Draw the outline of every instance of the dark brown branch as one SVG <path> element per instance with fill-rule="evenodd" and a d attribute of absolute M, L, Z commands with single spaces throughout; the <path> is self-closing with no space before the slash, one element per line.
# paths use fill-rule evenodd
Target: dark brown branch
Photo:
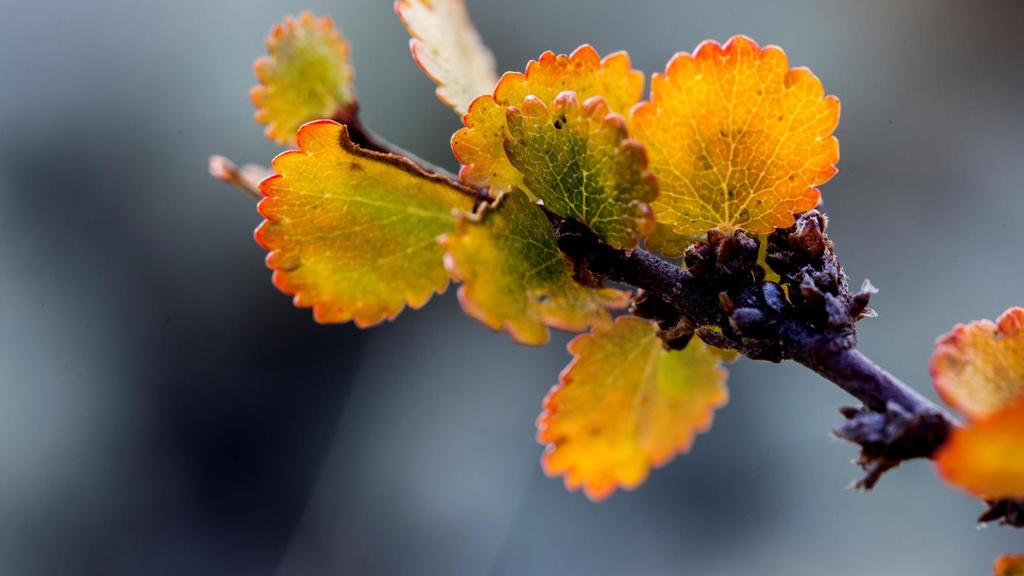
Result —
<path fill-rule="evenodd" d="M 989 508 L 978 518 L 978 522 L 983 523 L 996 521 L 1002 524 L 1024 529 L 1024 501 L 1020 500 L 999 500 L 987 502 Z"/>
<path fill-rule="evenodd" d="M 665 347 L 681 349 L 694 335 L 715 346 L 735 350 L 750 358 L 778 362 L 786 359 L 801 363 L 863 402 L 863 407 L 841 409 L 846 420 L 833 434 L 862 447 L 858 463 L 866 473 L 854 486 L 868 491 L 885 472 L 912 458 L 933 458 L 957 424 L 943 410 L 857 351 L 856 321 L 875 314 L 867 307 L 874 289 L 867 281 L 859 291 L 852 293 L 825 232 L 827 220 L 815 210 L 802 215 L 792 228 L 776 231 L 767 238 L 765 265 L 778 276 L 776 281 L 767 280 L 768 271 L 758 260 L 760 242 L 739 232 L 729 236 L 713 232 L 687 250 L 683 268 L 640 249 L 625 252 L 608 246 L 583 224 L 548 212 L 560 250 L 573 263 L 577 281 L 594 287 L 611 280 L 641 289 L 631 308 L 632 313 L 658 322 Z M 996 521 L 1018 527 L 1024 526 L 1024 501 L 1004 500 L 991 502 L 979 521 Z"/>
<path fill-rule="evenodd" d="M 550 214 L 560 249 L 574 264 L 578 280 L 592 286 L 607 281 L 625 283 L 643 290 L 635 301 L 632 313 L 658 321 L 667 347 L 679 348 L 694 334 L 716 346 L 733 349 L 751 358 L 777 362 L 788 359 L 801 363 L 848 392 L 864 404 L 864 409 L 843 411 L 848 420 L 835 433 L 863 446 L 862 461 L 868 476 L 859 485 L 869 489 L 883 471 L 906 459 L 931 457 L 947 437 L 953 423 L 939 408 L 856 351 L 855 321 L 872 313 L 867 305 L 873 290 L 869 284 L 851 294 L 824 231 L 825 219 L 815 211 L 802 216 L 795 227 L 770 236 L 767 261 L 779 276 L 777 283 L 765 279 L 768 271 L 756 263 L 760 243 L 740 232 L 730 236 L 710 234 L 707 242 L 696 243 L 685 256 L 686 269 L 665 261 L 641 249 L 622 251 L 604 244 L 585 225 Z"/>
<path fill-rule="evenodd" d="M 719 239 L 711 244 L 698 243 L 687 256 L 689 269 L 678 266 L 641 249 L 627 251 L 615 249 L 602 242 L 586 227 L 572 220 L 564 219 L 548 213 L 555 224 L 559 247 L 574 264 L 578 280 L 586 284 L 596 285 L 604 281 L 621 282 L 641 289 L 644 295 L 635 302 L 634 313 L 659 321 L 666 334 L 680 323 L 688 326 L 691 332 L 717 346 L 734 349 L 750 357 L 778 362 L 785 359 L 795 360 L 839 385 L 874 410 L 883 410 L 892 401 L 912 412 L 939 409 L 856 351 L 856 338 L 850 321 L 822 325 L 800 316 L 812 305 L 800 310 L 787 303 L 780 284 L 763 280 L 764 270 L 759 274 L 752 272 L 758 248 L 757 241 L 742 236 L 737 242 Z M 741 248 L 729 247 L 731 261 L 721 257 L 722 247 L 746 242 L 751 244 Z M 746 257 L 750 265 L 734 265 Z"/>
<path fill-rule="evenodd" d="M 909 459 L 934 457 L 957 423 L 940 408 L 857 351 L 856 322 L 875 313 L 867 306 L 875 290 L 867 281 L 858 292 L 851 292 L 825 230 L 827 220 L 815 210 L 802 215 L 793 227 L 773 233 L 767 239 L 765 266 L 757 262 L 761 242 L 740 232 L 730 235 L 709 232 L 708 239 L 688 248 L 682 268 L 641 249 L 629 251 L 615 249 L 602 242 L 587 226 L 546 211 L 563 254 L 573 263 L 577 281 L 594 287 L 611 280 L 641 289 L 632 306 L 632 314 L 657 321 L 665 347 L 679 350 L 695 335 L 713 345 L 738 351 L 749 358 L 776 362 L 792 360 L 806 366 L 861 401 L 864 407 L 841 409 L 846 420 L 833 434 L 862 447 L 858 462 L 866 474 L 854 486 L 870 490 L 884 472 Z M 1024 501 L 1005 500 L 992 502 L 979 521 L 995 521 L 1019 527 L 1024 525 Z M 769 270 L 777 275 L 777 281 L 767 280 Z"/>
<path fill-rule="evenodd" d="M 868 408 L 845 407 L 839 411 L 847 420 L 833 431 L 836 436 L 861 446 L 861 453 L 857 463 L 865 470 L 865 475 L 854 483 L 854 487 L 869 491 L 886 471 L 897 466 L 903 461 L 920 457 L 931 457 L 946 440 L 953 426 L 945 415 L 925 407 L 916 412 L 907 411 L 900 403 L 890 402 L 884 410 L 875 411 Z"/>

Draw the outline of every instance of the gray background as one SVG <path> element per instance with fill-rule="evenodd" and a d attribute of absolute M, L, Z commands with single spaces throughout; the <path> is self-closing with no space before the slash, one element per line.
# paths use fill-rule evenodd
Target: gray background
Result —
<path fill-rule="evenodd" d="M 885 478 L 873 494 L 851 493 L 853 449 L 827 436 L 849 398 L 803 369 L 741 361 L 731 370 L 732 401 L 689 455 L 656 472 L 642 488 L 596 505 L 541 475 L 533 425 L 542 397 L 567 359 L 562 334 L 546 349 L 521 348 L 460 314 L 452 291 L 395 324 L 361 332 L 349 326 L 320 327 L 273 288 L 251 232 L 258 219 L 252 203 L 205 176 L 207 154 L 221 152 L 243 161 L 268 161 L 276 151 L 250 119 L 251 64 L 271 23 L 307 7 L 335 17 L 351 41 L 365 119 L 377 132 L 433 161 L 455 168 L 446 143 L 458 120 L 439 103 L 407 54 L 405 34 L 386 0 L 203 2 L 0 0 L 0 547 L 0 574 L 412 575 L 676 574 L 731 575 L 987 574 L 996 554 L 1024 550 L 1024 533 L 1002 528 L 975 529 L 979 503 L 940 484 L 928 463 L 913 463 Z M 911 0 L 865 2 L 625 0 L 474 2 L 469 7 L 504 69 L 518 69 L 546 48 L 565 52 L 586 41 L 604 52 L 629 49 L 639 69 L 658 71 L 675 51 L 740 32 L 785 48 L 794 64 L 810 66 L 843 102 L 840 174 L 822 190 L 842 260 L 855 283 L 867 276 L 882 290 L 875 303 L 881 317 L 862 325 L 862 349 L 929 395 L 927 366 L 932 340 L 957 322 L 993 315 L 1022 302 L 1024 227 L 1024 3 Z"/>

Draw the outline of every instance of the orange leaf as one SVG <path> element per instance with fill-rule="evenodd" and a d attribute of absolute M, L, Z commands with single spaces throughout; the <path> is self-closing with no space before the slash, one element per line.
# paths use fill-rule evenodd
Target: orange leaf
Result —
<path fill-rule="evenodd" d="M 666 351 L 657 335 L 657 327 L 652 322 L 629 316 L 617 318 L 611 328 L 596 328 L 591 334 L 578 336 L 567 346 L 573 358 L 545 400 L 543 412 L 538 421 L 538 441 L 547 445 L 542 462 L 545 472 L 551 476 L 563 474 L 568 489 L 582 488 L 591 500 L 603 500 L 618 488 L 633 489 L 644 481 L 652 468 L 665 464 L 677 454 L 689 450 L 696 434 L 710 428 L 713 411 L 727 403 L 726 370 L 721 366 L 722 355 L 696 338 L 682 351 Z"/>
<path fill-rule="evenodd" d="M 1024 498 L 1024 396 L 1010 405 L 974 421 L 966 427 L 955 430 L 950 440 L 946 442 L 936 459 L 936 465 L 939 472 L 947 481 L 985 499 Z"/>
<path fill-rule="evenodd" d="M 330 120 L 322 120 L 306 124 L 297 132 L 300 150 L 284 152 L 272 161 L 274 170 L 280 174 L 263 181 L 259 188 L 266 197 L 257 208 L 266 219 L 256 231 L 256 240 L 270 252 L 266 263 L 274 270 L 273 281 L 280 290 L 295 297 L 295 306 L 312 308 L 317 322 L 355 322 L 360 328 L 395 318 L 406 305 L 418 308 L 447 286 L 448 278 L 443 266 L 443 252 L 436 242 L 439 235 L 455 231 L 456 210 L 471 211 L 474 201 L 473 192 L 442 176 L 427 173 L 405 158 L 361 149 L 350 141 L 346 127 Z"/>
<path fill-rule="evenodd" d="M 313 120 L 332 117 L 341 110 L 355 110 L 356 100 L 353 86 L 354 74 L 349 61 L 349 46 L 329 17 L 317 18 L 309 12 L 303 12 L 297 19 L 289 16 L 282 23 L 275 25 L 266 41 L 268 54 L 255 62 L 255 71 L 259 84 L 251 90 L 251 99 L 256 108 L 255 119 L 266 126 L 266 137 L 280 144 L 295 144 L 295 132 L 303 123 Z"/>
<path fill-rule="evenodd" d="M 1019 554 L 1015 555 L 1003 555 L 996 559 L 995 564 L 995 571 L 993 576 L 1024 576 L 1024 554 Z"/>
<path fill-rule="evenodd" d="M 585 44 L 568 56 L 545 52 L 539 59 L 528 64 L 524 73 L 506 73 L 500 80 L 492 94 L 480 97 L 473 101 L 464 120 L 465 126 L 452 137 L 452 149 L 462 166 L 460 176 L 466 182 L 479 187 L 491 187 L 495 193 L 508 190 L 513 186 L 521 186 L 522 176 L 508 161 L 502 146 L 508 134 L 506 123 L 506 109 L 521 104 L 527 96 L 533 95 L 547 105 L 551 105 L 557 95 L 564 91 L 575 91 L 578 99 L 583 102 L 593 96 L 603 96 L 612 112 L 623 114 L 641 98 L 644 79 L 642 73 L 631 69 L 630 59 L 625 52 L 617 52 L 602 59 L 594 48 Z"/>
<path fill-rule="evenodd" d="M 574 280 L 570 266 L 558 249 L 550 223 L 544 213 L 518 189 L 500 196 L 497 205 L 474 216 L 461 218 L 459 230 L 440 239 L 446 252 L 445 264 L 453 279 L 464 282 L 459 291 L 459 299 L 465 312 L 494 330 L 506 330 L 519 344 L 544 345 L 549 339 L 548 326 L 569 331 L 580 331 L 594 325 L 610 325 L 611 319 L 607 307 L 624 307 L 630 295 L 614 289 L 595 289 L 582 286 Z"/>
<path fill-rule="evenodd" d="M 951 332 L 937 339 L 930 368 L 935 388 L 946 402 L 973 418 L 980 418 L 992 413 L 1013 400 L 1024 395 L 1024 308 L 1014 308 L 1005 311 L 994 324 L 986 319 L 965 325 L 957 325 Z"/>
<path fill-rule="evenodd" d="M 420 67 L 438 86 L 436 93 L 440 100 L 451 107 L 461 115 L 466 113 L 472 100 L 478 96 L 492 91 L 498 79 L 496 75 L 494 57 L 485 45 L 470 19 L 463 0 L 396 0 L 395 5 L 396 13 L 405 25 L 411 37 L 410 48 L 414 60 Z"/>
<path fill-rule="evenodd" d="M 839 99 L 825 95 L 820 81 L 806 68 L 790 69 L 784 51 L 771 45 L 762 49 L 750 38 L 735 36 L 723 46 L 711 41 L 701 44 L 693 55 L 679 52 L 669 63 L 664 74 L 653 75 L 650 100 L 632 109 L 630 127 L 632 135 L 647 146 L 652 170 L 659 179 L 660 198 L 652 204 L 659 222 L 670 225 L 676 234 L 700 234 L 716 227 L 728 232 L 740 228 L 752 233 L 765 233 L 794 224 L 794 214 L 816 207 L 820 194 L 815 187 L 829 180 L 836 172 L 838 141 L 831 136 L 839 120 Z"/>

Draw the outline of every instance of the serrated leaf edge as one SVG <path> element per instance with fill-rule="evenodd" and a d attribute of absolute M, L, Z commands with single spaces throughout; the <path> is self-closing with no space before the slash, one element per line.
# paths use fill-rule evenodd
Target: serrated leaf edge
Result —
<path fill-rule="evenodd" d="M 365 149 L 352 142 L 345 125 L 332 120 L 313 120 L 301 126 L 296 135 L 297 148 L 279 153 L 271 163 L 275 173 L 260 182 L 259 188 L 264 197 L 257 205 L 257 210 L 264 219 L 254 231 L 254 239 L 264 249 L 268 251 L 265 260 L 268 268 L 272 270 L 272 283 L 277 289 L 293 298 L 293 305 L 298 308 L 311 309 L 315 322 L 322 324 L 341 323 L 349 320 L 335 320 L 326 314 L 324 303 L 305 303 L 298 292 L 287 287 L 285 276 L 290 270 L 273 264 L 280 251 L 269 245 L 264 236 L 267 226 L 278 221 L 267 207 L 266 199 L 271 197 L 270 192 L 274 183 L 285 178 L 276 170 L 280 159 L 296 155 L 313 156 L 307 149 L 305 140 L 317 126 L 328 125 L 339 126 L 340 132 L 338 144 L 346 152 L 369 160 L 386 162 L 415 176 L 447 185 L 472 198 L 477 199 L 476 192 L 467 186 L 443 175 L 427 171 L 412 161 L 402 156 Z M 427 304 L 435 294 L 444 294 L 450 283 L 450 277 L 441 288 L 431 290 L 425 294 L 406 298 L 405 304 L 393 310 L 386 310 L 379 319 L 369 320 L 352 315 L 351 320 L 358 328 L 368 328 L 396 318 L 407 308 L 418 310 Z M 461 211 L 453 207 L 452 216 L 456 219 Z"/>

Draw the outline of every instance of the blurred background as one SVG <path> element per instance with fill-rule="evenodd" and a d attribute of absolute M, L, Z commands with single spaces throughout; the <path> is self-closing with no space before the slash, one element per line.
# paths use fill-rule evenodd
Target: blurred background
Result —
<path fill-rule="evenodd" d="M 209 153 L 266 164 L 277 151 L 250 117 L 251 65 L 271 24 L 305 8 L 333 16 L 351 41 L 364 118 L 376 131 L 425 158 L 455 169 L 447 143 L 459 120 L 440 104 L 407 53 L 407 37 L 388 0 L 256 1 L 0 0 L 0 491 L 0 573 L 7 575 L 622 575 L 985 575 L 996 554 L 1024 550 L 1024 532 L 974 526 L 980 503 L 940 484 L 929 464 L 916 462 L 885 477 L 873 494 L 852 493 L 854 449 L 828 436 L 850 398 L 799 366 L 740 361 L 730 371 L 731 401 L 690 454 L 657 471 L 643 487 L 596 505 L 541 474 L 533 426 L 542 398 L 568 359 L 561 334 L 545 349 L 522 348 L 461 314 L 452 291 L 397 323 L 362 332 L 350 326 L 320 326 L 273 288 L 251 231 L 259 221 L 253 202 L 206 176 Z M 868 277 L 882 290 L 873 303 L 881 316 L 862 325 L 862 350 L 933 398 L 927 371 L 932 341 L 959 321 L 995 316 L 1012 304 L 1024 304 L 1024 2 L 884 0 L 870 2 L 617 0 L 469 2 L 471 13 L 504 69 L 518 69 L 545 49 L 567 52 L 586 41 L 605 53 L 625 48 L 639 69 L 657 72 L 674 52 L 740 32 L 785 47 L 794 65 L 808 65 L 843 102 L 840 174 L 822 189 L 834 239 L 853 283 Z"/>

